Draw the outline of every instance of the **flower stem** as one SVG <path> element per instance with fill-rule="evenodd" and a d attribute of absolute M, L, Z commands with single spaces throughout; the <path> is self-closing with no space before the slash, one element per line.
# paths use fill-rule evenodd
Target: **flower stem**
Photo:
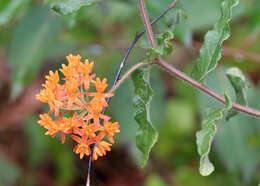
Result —
<path fill-rule="evenodd" d="M 148 65 L 153 63 L 145 62 L 141 62 L 135 65 L 125 73 L 121 79 L 117 82 L 117 84 L 110 89 L 109 93 L 111 93 L 115 92 L 116 89 L 128 78 L 131 74 L 132 73 L 137 69 L 143 66 Z"/>

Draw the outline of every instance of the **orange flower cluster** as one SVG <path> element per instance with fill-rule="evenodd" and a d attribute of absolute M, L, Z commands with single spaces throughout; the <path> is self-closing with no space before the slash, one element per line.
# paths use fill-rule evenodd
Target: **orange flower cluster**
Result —
<path fill-rule="evenodd" d="M 40 120 L 37 122 L 48 131 L 44 134 L 54 137 L 59 133 L 64 144 L 65 140 L 66 134 L 71 134 L 71 138 L 77 142 L 74 151 L 76 154 L 80 154 L 80 158 L 90 155 L 90 145 L 94 144 L 93 159 L 96 160 L 100 156 L 106 155 L 106 151 L 110 151 L 111 147 L 114 142 L 113 138 L 114 134 L 120 132 L 118 122 L 110 122 L 110 117 L 102 114 L 102 110 L 108 106 L 105 99 L 114 96 L 110 93 L 105 93 L 107 86 L 107 79 L 102 80 L 98 77 L 95 78 L 95 74 L 91 73 L 95 62 L 89 62 L 86 58 L 85 63 L 81 62 L 81 58 L 78 54 L 77 56 L 67 55 L 68 65 L 62 64 L 62 68 L 58 70 L 64 75 L 63 84 L 60 83 L 60 79 L 58 71 L 50 71 L 46 78 L 46 80 L 40 93 L 36 95 L 36 99 L 44 103 L 48 103 L 50 110 L 48 113 L 40 114 Z M 110 143 L 104 141 L 105 136 Z M 96 91 L 91 91 L 93 86 Z"/>

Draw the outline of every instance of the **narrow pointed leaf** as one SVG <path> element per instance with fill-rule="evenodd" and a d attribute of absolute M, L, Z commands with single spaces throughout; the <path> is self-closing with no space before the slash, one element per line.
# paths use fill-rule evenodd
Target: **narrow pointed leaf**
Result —
<path fill-rule="evenodd" d="M 225 93 L 226 103 L 226 108 L 214 109 L 208 112 L 206 119 L 203 120 L 202 125 L 202 129 L 196 133 L 197 143 L 197 149 L 200 156 L 200 165 L 199 170 L 201 175 L 206 176 L 210 175 L 214 170 L 214 166 L 213 165 L 210 161 L 208 156 L 211 148 L 211 145 L 217 131 L 216 125 L 217 121 L 220 121 L 223 117 L 224 113 L 232 108 L 232 103 L 228 95 L 226 94 Z"/>
<path fill-rule="evenodd" d="M 143 153 L 144 157 L 141 167 L 144 167 L 147 162 L 149 158 L 149 154 L 152 148 L 156 142 L 158 138 L 158 133 L 154 127 L 150 120 L 150 103 L 153 95 L 153 91 L 150 85 L 149 80 L 149 69 L 147 68 L 143 68 L 135 71 L 132 76 L 132 80 L 135 88 L 135 91 L 133 99 L 134 115 L 134 117 L 139 126 L 139 128 L 136 137 L 136 144 L 139 150 Z"/>
<path fill-rule="evenodd" d="M 64 15 L 70 14 L 75 12 L 81 8 L 81 7 L 89 5 L 93 3 L 93 0 L 56 0 L 55 2 L 51 4 L 51 8 L 58 13 Z"/>
<path fill-rule="evenodd" d="M 222 4 L 221 5 L 221 16 L 220 18 L 215 25 L 213 29 L 213 30 L 208 31 L 206 35 L 205 34 L 204 42 L 200 50 L 199 56 L 196 62 L 191 75 L 194 79 L 200 82 L 202 82 L 208 73 L 215 69 L 219 60 L 220 60 L 222 51 L 222 47 L 221 46 L 224 41 L 228 39 L 230 35 L 230 31 L 229 24 L 231 17 L 232 8 L 238 5 L 239 1 L 240 0 L 223 0 Z"/>
<path fill-rule="evenodd" d="M 236 95 L 236 102 L 244 106 L 248 105 L 247 104 L 247 100 L 246 93 L 248 85 L 248 84 L 245 77 L 241 71 L 238 68 L 234 67 L 227 70 L 226 74 L 229 80 L 235 91 Z M 238 114 L 239 112 L 233 109 L 231 109 L 228 113 L 226 117 L 227 121 L 228 120 L 232 117 Z"/>

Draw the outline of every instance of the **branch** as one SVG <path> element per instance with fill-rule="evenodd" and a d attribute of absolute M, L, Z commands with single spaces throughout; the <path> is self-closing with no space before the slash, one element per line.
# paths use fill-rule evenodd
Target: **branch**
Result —
<path fill-rule="evenodd" d="M 164 61 L 159 57 L 157 64 L 165 70 L 182 80 L 199 89 L 206 93 L 217 100 L 223 103 L 225 103 L 225 98 L 221 96 L 215 92 L 199 83 L 183 73 L 175 68 Z M 152 46 L 152 47 L 156 47 L 156 43 L 152 42 L 154 39 L 153 33 L 152 35 L 151 27 L 150 27 L 146 25 L 150 25 L 149 22 L 149 17 L 148 17 L 145 9 L 143 0 L 139 0 L 139 2 L 141 14 L 145 23 L 145 26 L 147 30 L 147 34 L 149 39 Z M 232 105 L 233 108 L 237 110 L 248 114 L 256 117 L 260 117 L 260 111 L 256 110 L 246 107 L 243 106 L 233 102 Z"/>
<path fill-rule="evenodd" d="M 159 60 L 159 61 L 157 64 L 165 70 L 167 71 L 178 78 L 184 81 L 209 95 L 219 101 L 225 104 L 225 98 L 221 96 L 212 90 L 205 86 L 204 86 L 178 70 L 164 61 L 163 60 Z M 256 110 L 246 107 L 243 106 L 233 102 L 232 105 L 233 108 L 237 110 L 248 114 L 256 117 L 260 117 L 260 111 Z"/>

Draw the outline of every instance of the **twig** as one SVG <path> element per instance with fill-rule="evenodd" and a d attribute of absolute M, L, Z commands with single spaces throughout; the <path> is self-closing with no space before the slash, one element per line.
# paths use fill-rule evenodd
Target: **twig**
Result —
<path fill-rule="evenodd" d="M 136 34 L 135 38 L 131 44 L 128 48 L 121 62 L 118 70 L 114 81 L 113 84 L 112 88 L 116 85 L 120 78 L 120 75 L 128 57 L 130 53 L 139 39 L 141 38 L 146 31 L 146 29 L 145 29 L 139 33 Z M 158 21 L 163 17 L 172 9 L 175 7 L 178 0 L 174 0 L 167 9 L 166 9 L 156 18 L 151 22 L 151 25 L 155 24 Z M 88 166 L 88 172 L 87 177 L 86 186 L 89 186 L 90 185 L 90 181 L 91 165 L 93 152 L 93 148 L 91 148 L 91 152 Z M 106 101 L 108 105 L 111 99 L 111 98 L 108 98 Z M 105 107 L 102 112 L 104 114 L 106 111 L 107 107 Z"/>
<path fill-rule="evenodd" d="M 151 64 L 153 63 L 142 62 L 140 63 L 139 63 L 135 65 L 123 75 L 123 77 L 118 81 L 116 85 L 112 87 L 108 93 L 113 93 L 123 82 L 123 81 L 127 79 L 131 74 L 132 73 L 137 69 L 145 65 Z"/>
<path fill-rule="evenodd" d="M 223 103 L 225 103 L 225 101 L 224 97 L 221 96 L 215 92 L 199 83 L 183 73 L 167 63 L 160 58 L 159 57 L 157 64 L 164 69 L 173 75 L 186 82 L 195 87 L 199 89 L 216 99 Z M 232 105 L 233 108 L 237 110 L 248 114 L 256 117 L 260 117 L 260 111 L 256 110 L 246 107 L 243 106 L 233 102 Z M 142 15 L 146 15 L 142 17 L 146 23 L 145 25 L 146 27 L 147 30 L 151 29 L 151 27 L 147 26 L 146 25 L 149 25 L 149 19 L 146 12 L 145 8 L 142 5 L 141 7 L 141 3 L 143 3 L 143 0 L 139 0 L 139 2 L 141 9 Z M 147 31 L 148 35 L 148 39 L 149 37 L 151 42 L 153 39 L 155 37 L 153 36 L 152 31 Z M 151 43 L 152 47 L 157 47 L 155 46 L 157 45 L 152 42 Z"/>

